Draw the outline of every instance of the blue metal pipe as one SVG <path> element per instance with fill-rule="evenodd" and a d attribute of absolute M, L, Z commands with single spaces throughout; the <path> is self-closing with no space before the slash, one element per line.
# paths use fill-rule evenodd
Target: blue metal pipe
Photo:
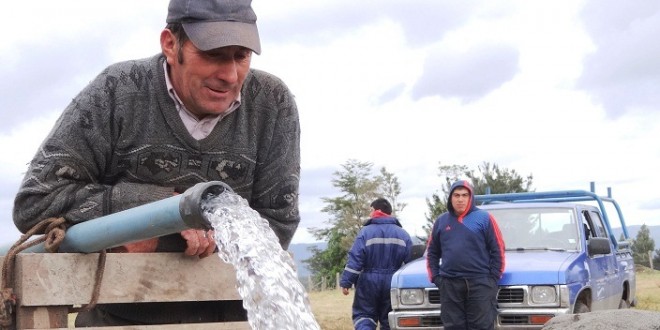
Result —
<path fill-rule="evenodd" d="M 197 184 L 179 195 L 87 221 L 71 226 L 67 231 L 64 239 L 59 248 L 58 252 L 77 252 L 90 253 L 95 252 L 129 243 L 180 232 L 189 228 L 211 229 L 211 225 L 203 216 L 202 201 L 211 195 L 217 195 L 227 191 L 234 192 L 231 188 L 221 181 L 211 181 Z M 42 253 L 46 251 L 43 243 L 22 251 Z M 0 256 L 5 255 L 11 246 L 0 248 Z"/>

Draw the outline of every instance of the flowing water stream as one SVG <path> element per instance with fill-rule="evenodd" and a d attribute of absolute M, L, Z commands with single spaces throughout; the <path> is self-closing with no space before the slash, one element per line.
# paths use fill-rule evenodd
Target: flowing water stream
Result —
<path fill-rule="evenodd" d="M 219 195 L 211 197 L 203 202 L 204 215 L 214 228 L 216 241 L 219 248 L 218 254 L 223 261 L 233 265 L 236 270 L 238 291 L 243 300 L 243 305 L 247 312 L 249 325 L 255 330 L 312 330 L 320 328 L 313 315 L 306 291 L 298 279 L 292 257 L 282 249 L 276 236 L 266 221 L 254 210 L 250 208 L 246 200 L 233 192 L 225 192 Z"/>

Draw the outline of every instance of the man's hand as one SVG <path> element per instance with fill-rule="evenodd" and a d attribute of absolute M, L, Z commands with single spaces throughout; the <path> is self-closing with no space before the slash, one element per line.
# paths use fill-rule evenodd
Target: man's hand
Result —
<path fill-rule="evenodd" d="M 348 295 L 349 293 L 349 288 L 346 288 L 342 287 L 342 291 L 343 295 Z"/>
<path fill-rule="evenodd" d="M 131 243 L 130 243 L 110 249 L 109 252 L 118 253 L 148 253 L 155 252 L 158 245 L 158 237 L 150 239 Z"/>
<path fill-rule="evenodd" d="M 441 276 L 440 275 L 436 275 L 433 279 L 433 283 L 437 286 L 436 287 L 440 288 L 440 287 L 442 280 Z"/>
<path fill-rule="evenodd" d="M 197 256 L 200 258 L 204 258 L 209 256 L 213 254 L 216 248 L 216 243 L 213 236 L 214 232 L 210 231 L 193 229 L 187 229 L 189 230 L 182 231 L 181 235 L 184 239 L 186 241 L 187 247 L 184 253 L 190 256 Z"/>

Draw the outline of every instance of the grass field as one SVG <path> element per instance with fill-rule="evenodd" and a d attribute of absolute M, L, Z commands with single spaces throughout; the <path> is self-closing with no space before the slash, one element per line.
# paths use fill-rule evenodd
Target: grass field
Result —
<path fill-rule="evenodd" d="M 352 330 L 353 328 L 351 317 L 351 307 L 353 300 L 353 290 L 351 290 L 349 295 L 345 296 L 338 290 L 328 290 L 324 291 L 317 291 L 309 293 L 309 297 L 313 313 L 322 330 Z"/>
<path fill-rule="evenodd" d="M 642 267 L 638 267 L 636 271 L 637 275 L 637 283 L 636 287 L 637 299 L 637 304 L 636 308 L 641 309 L 655 311 L 660 311 L 660 271 Z"/>

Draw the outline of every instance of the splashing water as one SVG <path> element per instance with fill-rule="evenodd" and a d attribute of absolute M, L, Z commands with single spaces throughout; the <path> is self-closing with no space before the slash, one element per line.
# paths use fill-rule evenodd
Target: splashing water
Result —
<path fill-rule="evenodd" d="M 312 313 L 308 298 L 304 288 L 298 279 L 293 260 L 289 254 L 280 247 L 278 239 L 266 221 L 254 210 L 250 208 L 246 200 L 233 192 L 225 192 L 217 196 L 213 196 L 203 201 L 204 215 L 216 231 L 214 237 L 219 248 L 219 256 L 224 262 L 232 264 L 236 270 L 238 290 L 248 315 L 248 321 L 253 330 L 290 329 L 309 330 L 320 329 Z"/>

